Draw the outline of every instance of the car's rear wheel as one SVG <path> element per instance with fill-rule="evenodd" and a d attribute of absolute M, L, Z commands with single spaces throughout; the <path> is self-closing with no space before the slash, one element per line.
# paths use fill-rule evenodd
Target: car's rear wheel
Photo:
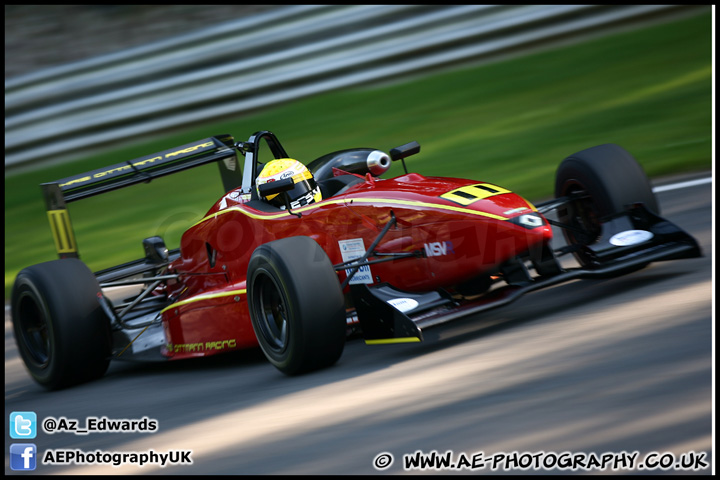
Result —
<path fill-rule="evenodd" d="M 253 327 L 261 348 L 270 362 L 283 373 L 292 375 L 330 366 L 338 360 L 344 348 L 346 329 L 344 299 L 338 278 L 329 259 L 318 243 L 308 237 L 290 237 L 259 246 L 254 252 L 249 263 L 247 281 L 249 308 Z"/>
<path fill-rule="evenodd" d="M 20 355 L 32 377 L 47 389 L 57 389 L 97 379 L 105 373 L 109 364 L 111 352 L 111 335 L 109 322 L 98 301 L 100 288 L 94 275 L 82 261 L 75 259 L 62 259 L 39 264 L 23 269 L 16 278 L 12 292 L 12 318 L 15 337 Z"/>
<path fill-rule="evenodd" d="M 613 144 L 605 144 L 583 150 L 572 155 L 562 161 L 556 173 L 555 194 L 556 198 L 569 197 L 574 199 L 558 210 L 559 221 L 567 227 L 562 229 L 568 244 L 574 246 L 589 245 L 597 241 L 602 231 L 601 219 L 606 216 L 621 212 L 630 204 L 642 203 L 651 211 L 659 215 L 659 206 L 647 176 L 635 158 L 620 146 Z M 586 267 L 590 260 L 584 256 L 582 249 L 576 249 L 575 255 L 580 264 Z"/>

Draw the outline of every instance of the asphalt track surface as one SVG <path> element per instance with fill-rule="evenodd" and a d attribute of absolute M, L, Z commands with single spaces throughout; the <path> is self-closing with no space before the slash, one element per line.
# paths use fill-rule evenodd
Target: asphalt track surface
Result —
<path fill-rule="evenodd" d="M 295 378 L 285 377 L 268 364 L 258 350 L 193 361 L 146 364 L 115 363 L 100 381 L 61 391 L 47 393 L 30 379 L 18 357 L 6 309 L 5 332 L 5 424 L 12 412 L 36 412 L 39 426 L 47 417 L 77 419 L 81 428 L 89 417 L 157 420 L 158 430 L 150 433 L 45 433 L 41 426 L 34 440 L 15 440 L 5 431 L 5 474 L 25 474 L 10 470 L 9 445 L 18 442 L 35 443 L 39 457 L 65 449 L 87 453 L 191 451 L 192 465 L 57 465 L 37 464 L 36 474 L 223 474 L 532 473 L 714 473 L 713 384 L 712 186 L 708 182 L 657 192 L 664 216 L 694 235 L 703 247 L 704 258 L 659 263 L 619 279 L 578 281 L 530 294 L 506 307 L 438 328 L 439 340 L 420 344 L 368 346 L 358 339 L 349 342 L 337 366 Z M 456 467 L 486 461 L 484 468 L 404 470 L 404 458 L 417 452 L 447 454 Z M 606 463 L 606 470 L 557 469 L 570 453 L 590 467 L 593 455 L 615 454 L 626 463 Z M 637 469 L 641 462 L 674 461 L 669 469 Z M 673 468 L 681 461 L 701 460 L 706 466 L 695 471 Z M 556 469 L 534 469 L 535 461 L 555 465 Z"/>

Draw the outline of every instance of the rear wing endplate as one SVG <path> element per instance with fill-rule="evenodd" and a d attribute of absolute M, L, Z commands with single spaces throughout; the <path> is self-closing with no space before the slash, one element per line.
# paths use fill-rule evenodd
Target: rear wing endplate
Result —
<path fill-rule="evenodd" d="M 156 178 L 213 162 L 218 162 L 224 188 L 226 192 L 242 185 L 242 177 L 238 162 L 234 139 L 229 135 L 219 135 L 143 157 L 52 182 L 41 184 L 49 221 L 59 258 L 78 257 L 78 249 L 67 209 L 67 203 L 140 183 L 146 183 Z"/>

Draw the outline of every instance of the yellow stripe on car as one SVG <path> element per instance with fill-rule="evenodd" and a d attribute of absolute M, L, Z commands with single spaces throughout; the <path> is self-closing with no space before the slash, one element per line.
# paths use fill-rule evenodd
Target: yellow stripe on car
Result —
<path fill-rule="evenodd" d="M 507 217 L 470 209 L 434 203 L 423 202 L 392 199 L 357 197 L 350 200 L 345 199 L 329 200 L 323 201 L 293 210 L 293 212 L 300 213 L 312 210 L 323 206 L 337 204 L 346 204 L 349 206 L 358 203 L 366 203 L 428 208 L 451 211 L 486 217 L 501 220 L 507 220 Z M 231 207 L 207 216 L 195 223 L 192 227 L 194 227 L 216 217 L 233 211 L 241 213 L 251 218 L 257 219 L 270 220 L 288 216 L 287 212 L 272 214 L 256 214 L 240 207 Z"/>
<path fill-rule="evenodd" d="M 172 304 L 162 310 L 161 313 L 163 313 L 166 311 L 177 307 L 195 302 L 217 298 L 236 295 L 246 295 L 246 289 L 240 289 L 236 290 L 196 296 Z"/>
<path fill-rule="evenodd" d="M 421 339 L 417 337 L 397 337 L 399 338 L 377 339 L 366 339 L 365 342 L 368 345 L 391 344 L 400 343 L 408 343 L 421 342 Z"/>

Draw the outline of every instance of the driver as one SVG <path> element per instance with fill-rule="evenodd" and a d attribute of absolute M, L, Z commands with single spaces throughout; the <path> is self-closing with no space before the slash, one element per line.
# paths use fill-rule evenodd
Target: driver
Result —
<path fill-rule="evenodd" d="M 318 201 L 322 200 L 321 192 L 311 172 L 301 163 L 295 159 L 287 158 L 271 160 L 264 167 L 256 180 L 256 184 L 258 187 L 263 184 L 288 178 L 292 178 L 295 184 L 294 188 L 286 192 L 288 196 L 291 209 L 295 209 Z M 269 203 L 282 209 L 286 208 L 281 194 L 275 194 L 265 198 Z"/>

